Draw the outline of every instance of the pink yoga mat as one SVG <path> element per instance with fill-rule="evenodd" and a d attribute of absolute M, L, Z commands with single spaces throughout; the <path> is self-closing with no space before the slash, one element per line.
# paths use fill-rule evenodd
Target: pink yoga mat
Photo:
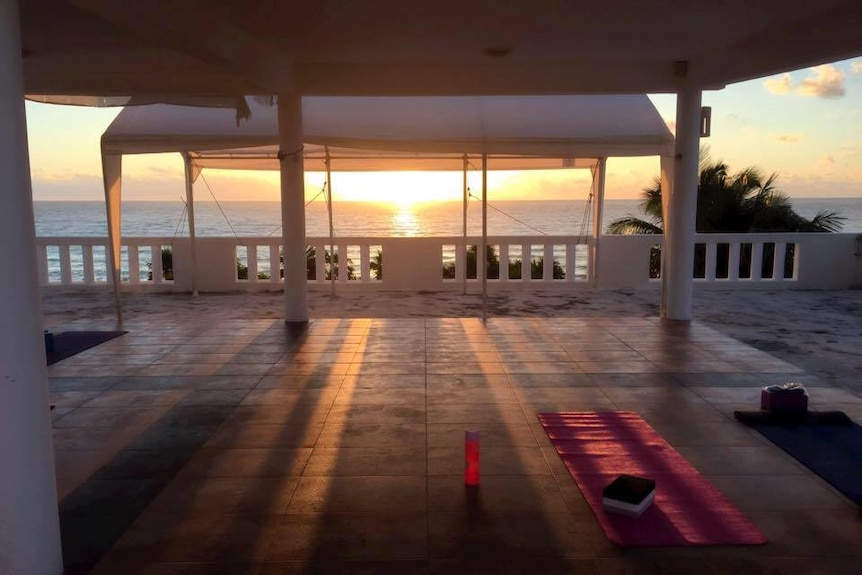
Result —
<path fill-rule="evenodd" d="M 654 546 L 760 544 L 767 542 L 764 534 L 648 424 L 634 412 L 564 412 L 539 414 L 538 418 L 570 473 L 578 485 L 609 539 L 618 545 L 635 547 Z M 602 506 L 602 491 L 614 478 L 623 473 L 649 477 L 656 481 L 656 501 L 639 519 L 606 512 Z"/>

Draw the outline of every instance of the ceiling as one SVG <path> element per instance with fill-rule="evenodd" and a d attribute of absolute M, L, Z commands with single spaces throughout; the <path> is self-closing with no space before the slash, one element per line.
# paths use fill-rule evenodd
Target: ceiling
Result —
<path fill-rule="evenodd" d="M 135 0 L 19 0 L 22 25 L 22 49 L 26 92 L 33 94 L 114 95 L 215 95 L 270 94 L 294 91 L 310 95 L 435 95 L 619 93 L 676 92 L 683 74 L 703 88 L 720 88 L 726 84 L 862 54 L 862 2 L 855 0 L 622 0 L 602 2 L 571 0 L 468 0 L 421 2 L 398 0 Z"/>

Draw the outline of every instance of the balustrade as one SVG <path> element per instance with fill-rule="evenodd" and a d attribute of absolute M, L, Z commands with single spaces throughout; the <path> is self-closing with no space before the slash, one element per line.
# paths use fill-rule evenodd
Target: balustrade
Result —
<path fill-rule="evenodd" d="M 479 269 L 480 237 L 370 237 L 308 238 L 307 275 L 309 285 L 366 286 L 397 290 L 447 289 L 479 281 L 481 272 L 487 274 L 488 284 L 511 287 L 565 285 L 611 289 L 639 289 L 660 283 L 662 236 L 605 236 L 600 237 L 596 270 L 590 269 L 590 252 L 597 247 L 592 238 L 565 236 L 490 236 L 486 243 L 485 271 Z M 856 247 L 855 234 L 697 234 L 693 281 L 703 286 L 844 289 L 857 282 L 862 264 L 853 254 Z M 121 282 L 131 290 L 191 291 L 193 284 L 200 291 L 234 291 L 238 289 L 278 289 L 283 279 L 281 240 L 276 237 L 200 237 L 196 239 L 197 269 L 192 272 L 189 238 L 123 238 L 121 256 Z M 90 288 L 110 285 L 107 237 L 41 237 L 37 239 L 37 261 L 41 286 Z"/>

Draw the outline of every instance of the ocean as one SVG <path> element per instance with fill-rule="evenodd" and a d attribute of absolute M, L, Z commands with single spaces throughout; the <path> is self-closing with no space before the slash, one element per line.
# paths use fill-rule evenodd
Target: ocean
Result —
<path fill-rule="evenodd" d="M 462 206 L 460 202 L 440 202 L 423 204 L 397 205 L 357 202 L 333 202 L 333 227 L 336 236 L 456 236 L 462 233 Z M 488 211 L 488 235 L 524 236 L 535 235 L 589 235 L 591 218 L 585 200 L 556 201 L 490 201 Z M 196 228 L 198 236 L 276 236 L 281 234 L 279 202 L 202 202 L 195 203 Z M 107 236 L 107 228 L 104 204 L 100 202 L 56 202 L 36 201 L 35 205 L 36 236 Z M 183 203 L 178 202 L 124 202 L 123 208 L 122 233 L 131 237 L 165 237 L 186 236 L 188 232 Z M 843 232 L 862 233 L 862 198 L 801 198 L 792 200 L 794 209 L 801 215 L 811 218 L 821 209 L 835 210 L 845 217 Z M 318 237 L 328 236 L 328 221 L 325 203 L 318 200 L 306 206 L 307 236 Z M 638 199 L 628 200 L 605 200 L 603 224 L 625 215 L 640 215 Z M 481 204 L 474 199 L 468 205 L 468 235 L 481 235 Z"/>

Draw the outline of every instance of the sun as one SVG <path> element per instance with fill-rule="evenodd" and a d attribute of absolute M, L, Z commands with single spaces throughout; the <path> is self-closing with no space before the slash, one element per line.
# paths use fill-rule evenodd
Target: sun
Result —
<path fill-rule="evenodd" d="M 457 200 L 461 198 L 463 191 L 462 177 L 460 173 L 412 171 L 404 172 L 332 173 L 332 184 L 333 200 L 340 201 L 376 202 L 408 207 L 420 203 Z"/>

